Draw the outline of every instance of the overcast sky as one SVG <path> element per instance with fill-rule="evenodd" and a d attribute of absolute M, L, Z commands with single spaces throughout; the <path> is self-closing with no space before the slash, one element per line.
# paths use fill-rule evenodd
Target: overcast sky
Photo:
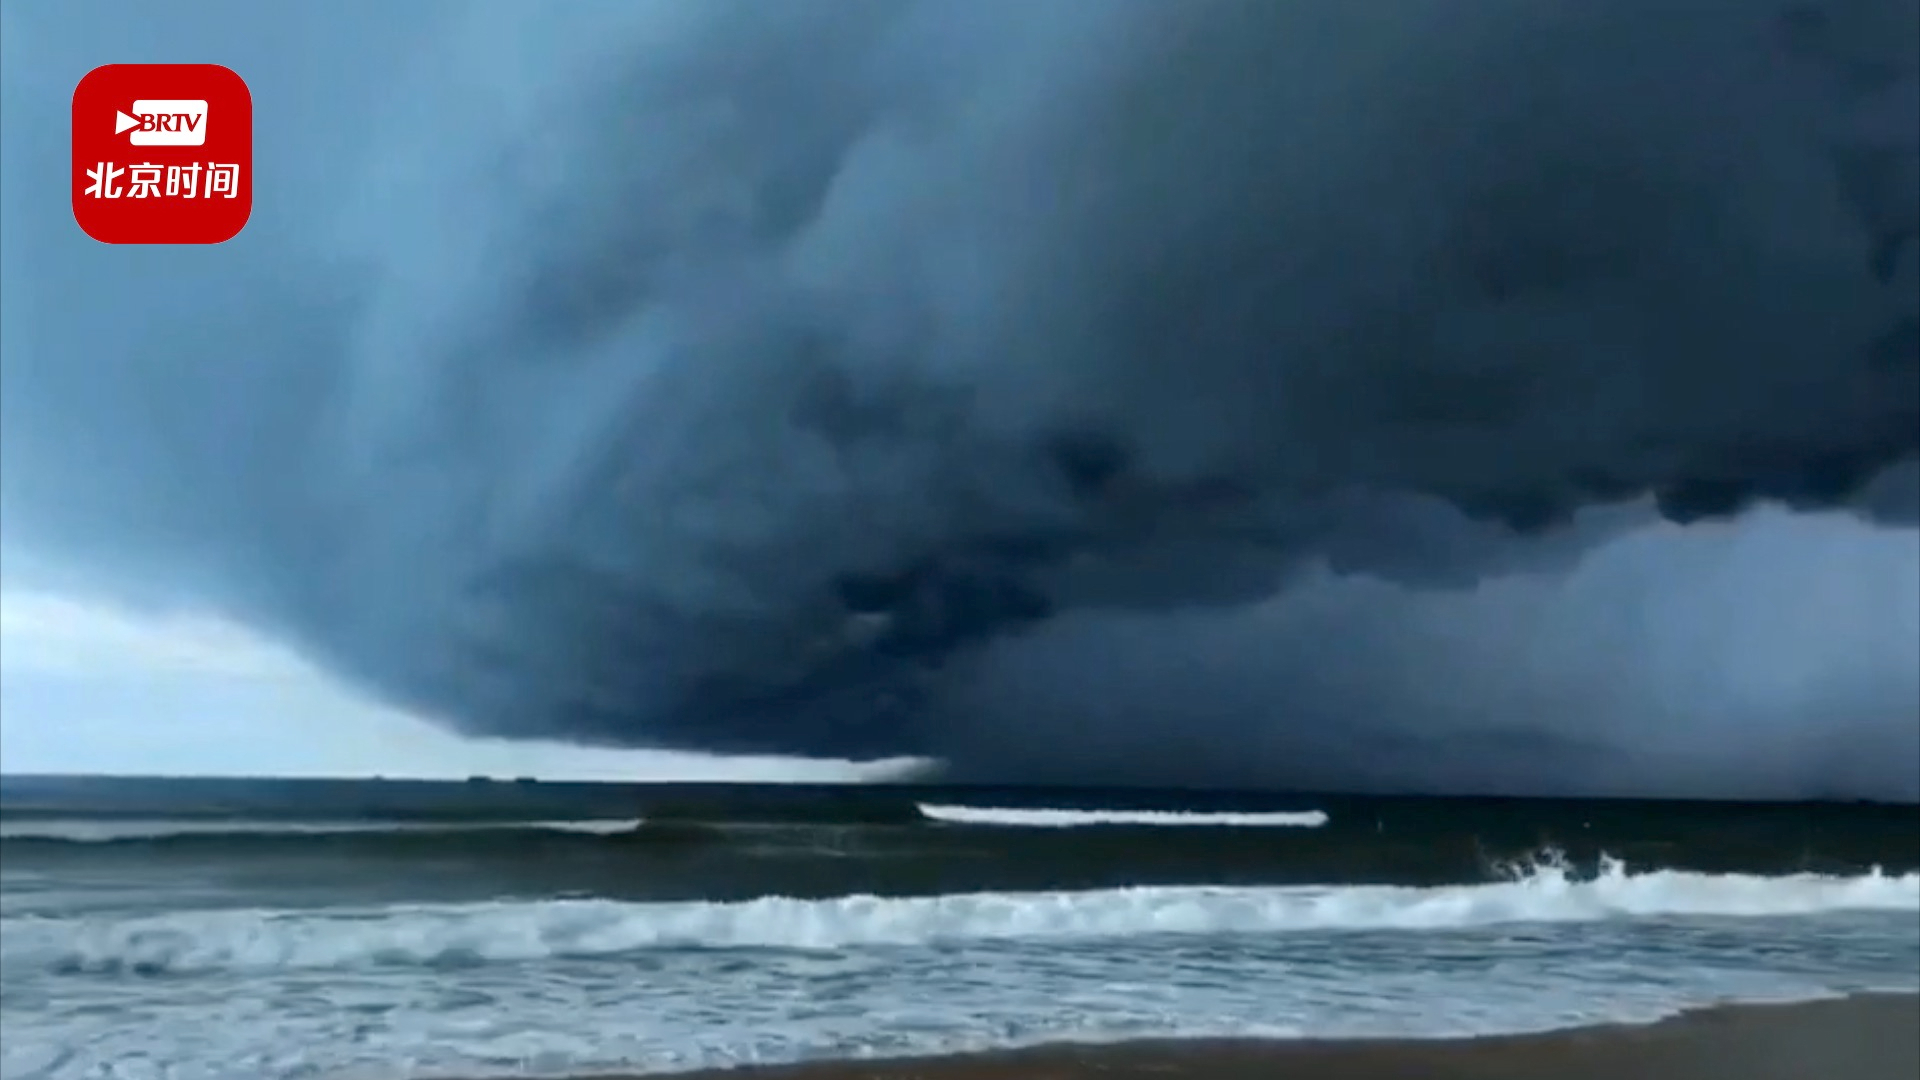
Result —
<path fill-rule="evenodd" d="M 1889 521 L 1916 516 L 1911 367 L 1915 260 L 1911 243 L 1916 73 L 1910 1 L 1860 0 L 1814 41 L 1783 34 L 1772 9 L 1713 0 L 1561 5 L 1402 4 L 1385 20 L 1337 4 L 588 2 L 0 1 L 0 244 L 5 576 L 0 768 L 166 772 L 712 775 L 715 759 L 470 741 L 442 729 L 820 756 L 925 752 L 984 779 L 1774 796 L 1920 792 L 1919 537 L 1847 516 L 1755 512 L 1730 525 L 1657 524 L 1653 507 L 1586 504 L 1658 490 L 1685 521 L 1736 493 L 1844 501 L 1851 465 L 1896 465 L 1866 504 Z M 72 87 L 101 62 L 226 62 L 252 87 L 259 199 L 246 232 L 221 246 L 125 248 L 86 240 L 67 210 Z M 1149 138 L 1133 138 L 1142 100 L 1166 102 Z M 428 702 L 434 727 L 391 704 Z"/>
<path fill-rule="evenodd" d="M 27 772 L 463 777 L 475 774 L 607 779 L 840 780 L 890 774 L 896 766 L 591 749 L 551 743 L 468 740 L 371 700 L 270 641 L 219 618 L 148 615 L 75 589 L 38 555 L 12 547 L 0 552 L 0 771 Z M 5 0 L 0 38 L 12 105 L 21 108 L 67 98 L 77 78 L 98 63 L 228 59 L 241 47 L 294 59 L 338 55 L 343 40 L 363 28 L 347 10 L 380 11 L 381 32 L 352 46 L 369 72 L 387 63 L 448 4 L 420 0 L 407 4 L 259 5 L 218 0 L 197 4 L 185 22 L 148 5 Z M 24 221 L 21 202 L 12 201 L 0 237 L 13 232 L 6 282 L 6 317 L 20 333 L 34 311 L 32 284 L 13 259 L 23 249 L 16 228 L 75 229 L 71 220 Z M 258 85 L 328 86 L 337 103 L 353 100 L 376 82 L 301 69 L 297 63 L 243 72 Z M 65 154 L 16 154 L 23 142 L 57 135 L 15 113 L 7 119 L 6 184 L 15 195 L 42 187 L 16 175 L 25 160 L 66 168 Z M 283 131 L 270 108 L 260 115 L 258 155 L 267 162 L 293 145 L 309 155 L 325 127 Z M 258 205 L 251 231 L 272 231 L 288 206 Z"/>
<path fill-rule="evenodd" d="M 365 776 L 460 778 L 476 774 L 564 779 L 645 780 L 853 780 L 894 774 L 896 766 L 635 751 L 604 751 L 552 743 L 469 740 L 364 698 L 268 640 L 216 618 L 148 614 L 68 597 L 52 590 L 0 584 L 0 768 L 11 773 L 98 773 L 188 775 Z"/>

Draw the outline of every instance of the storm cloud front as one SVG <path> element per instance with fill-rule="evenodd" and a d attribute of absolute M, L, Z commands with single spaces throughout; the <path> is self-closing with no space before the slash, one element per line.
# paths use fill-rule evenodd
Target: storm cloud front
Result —
<path fill-rule="evenodd" d="M 168 9 L 13 3 L 6 26 L 0 514 L 8 545 L 59 561 L 84 588 L 143 603 L 213 609 L 267 630 L 391 701 L 472 733 L 727 752 L 942 757 L 958 777 L 1465 791 L 1920 798 L 1920 0 L 1616 0 L 1587 4 L 1226 0 L 835 0 L 313 5 L 270 9 L 212 1 Z M 81 237 L 65 209 L 67 95 L 94 63 L 189 58 L 225 62 L 251 81 L 261 133 L 256 219 L 236 241 L 205 249 L 110 249 Z"/>

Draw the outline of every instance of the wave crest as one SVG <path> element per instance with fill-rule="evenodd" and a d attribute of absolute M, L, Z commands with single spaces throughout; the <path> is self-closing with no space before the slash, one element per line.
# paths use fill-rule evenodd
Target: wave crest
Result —
<path fill-rule="evenodd" d="M 1244 828 L 1249 827 L 1320 827 L 1329 821 L 1328 815 L 1322 811 L 1243 813 L 1210 813 L 1142 810 L 1084 810 L 1041 808 L 996 808 L 922 803 L 918 809 L 927 818 L 939 822 L 964 825 L 1065 828 L 1108 826 Z"/>
<path fill-rule="evenodd" d="M 990 893 L 898 898 L 851 896 L 820 901 L 770 897 L 735 903 L 629 903 L 604 900 L 562 900 L 303 911 L 198 911 L 105 922 L 27 916 L 0 920 L 0 957 L 6 965 L 58 974 L 160 975 L 190 972 L 468 965 L 565 957 L 601 957 L 656 950 L 715 948 L 821 949 L 1002 940 L 1089 940 L 1175 935 L 1447 930 L 1515 923 L 1569 923 L 1670 916 L 1767 917 L 1842 911 L 1920 911 L 1920 874 L 1836 876 L 1711 875 L 1667 870 L 1634 873 L 1610 859 L 1596 876 L 1582 881 L 1563 867 L 1544 862 L 1513 881 L 1463 886 L 1161 887 L 1074 892 Z"/>

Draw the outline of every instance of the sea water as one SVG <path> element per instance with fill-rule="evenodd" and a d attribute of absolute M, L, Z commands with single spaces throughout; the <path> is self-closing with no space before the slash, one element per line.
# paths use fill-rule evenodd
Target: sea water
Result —
<path fill-rule="evenodd" d="M 171 817 L 142 806 L 11 805 L 0 821 L 0 1076 L 7 1080 L 364 1078 L 568 1075 L 1164 1036 L 1461 1036 L 1657 1018 L 1692 1005 L 1920 988 L 1920 812 L 1910 807 L 1801 808 L 1355 800 L 1234 807 L 1176 794 L 1082 793 L 1009 806 L 1007 793 L 898 791 L 769 796 L 758 790 L 639 796 L 627 816 L 508 818 L 473 811 L 474 790 L 450 784 L 436 812 L 341 813 L 368 803 L 173 802 Z"/>

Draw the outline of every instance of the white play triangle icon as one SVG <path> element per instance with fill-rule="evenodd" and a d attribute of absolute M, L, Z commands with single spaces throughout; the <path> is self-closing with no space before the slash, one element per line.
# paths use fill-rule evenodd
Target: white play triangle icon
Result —
<path fill-rule="evenodd" d="M 114 135 L 128 134 L 128 142 L 134 146 L 203 146 L 206 139 L 208 105 L 205 99 L 143 99 L 135 99 L 128 110 L 116 110 L 114 114 Z"/>

